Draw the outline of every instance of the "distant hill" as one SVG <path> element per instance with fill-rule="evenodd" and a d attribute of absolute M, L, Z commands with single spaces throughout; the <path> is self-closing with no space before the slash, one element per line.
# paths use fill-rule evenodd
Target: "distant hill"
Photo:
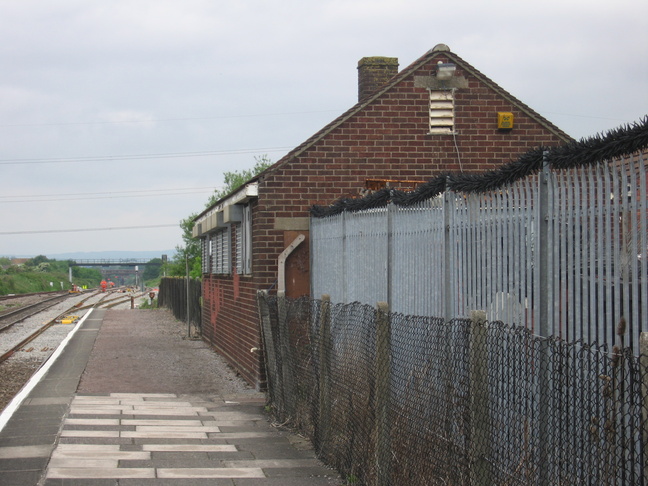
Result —
<path fill-rule="evenodd" d="M 87 260 L 94 259 L 146 259 L 161 258 L 164 254 L 171 260 L 175 254 L 175 249 L 172 250 L 150 251 L 113 251 L 91 252 L 77 252 L 46 255 L 45 256 L 50 259 L 60 260 L 77 259 L 83 259 Z"/>

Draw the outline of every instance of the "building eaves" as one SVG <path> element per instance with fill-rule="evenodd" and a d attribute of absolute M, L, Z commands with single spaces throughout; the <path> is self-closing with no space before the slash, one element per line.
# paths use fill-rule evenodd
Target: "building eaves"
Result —
<path fill-rule="evenodd" d="M 473 75 L 527 115 L 567 143 L 574 139 L 532 109 L 509 93 L 457 55 L 452 52 L 444 44 L 440 44 L 402 70 L 380 89 L 370 96 L 353 106 L 302 143 L 293 149 L 278 161 L 256 177 L 261 179 L 267 174 L 278 169 L 301 154 L 342 124 L 386 93 L 424 65 L 437 57 L 445 56 L 452 60 L 463 69 Z"/>
<path fill-rule="evenodd" d="M 451 52 L 447 52 L 448 57 L 453 59 L 457 65 L 461 66 L 465 70 L 473 75 L 490 88 L 519 109 L 525 114 L 543 126 L 566 143 L 574 141 L 573 138 L 521 101 L 505 90 L 492 80 L 457 55 Z"/>
<path fill-rule="evenodd" d="M 258 197 L 258 188 L 257 177 L 254 177 L 226 196 L 220 199 L 208 207 L 192 219 L 196 222 L 213 212 L 221 210 L 226 206 L 234 204 L 240 204 L 254 198 Z"/>
<path fill-rule="evenodd" d="M 439 44 L 391 78 L 391 80 L 373 94 L 357 103 L 332 121 L 302 143 L 293 149 L 271 166 L 245 183 L 260 182 L 273 172 L 279 169 L 296 158 L 330 133 L 391 89 L 399 84 L 422 66 L 438 57 L 447 57 L 467 72 L 471 74 L 519 109 L 525 114 L 543 126 L 566 143 L 574 140 L 570 136 L 502 88 L 496 83 L 454 53 L 445 44 Z M 193 220 L 196 220 L 231 196 L 232 195 L 228 195 L 205 210 Z"/>

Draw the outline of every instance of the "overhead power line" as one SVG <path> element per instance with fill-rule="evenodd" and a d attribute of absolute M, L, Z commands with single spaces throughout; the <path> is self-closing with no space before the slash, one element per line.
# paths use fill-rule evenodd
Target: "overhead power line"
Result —
<path fill-rule="evenodd" d="M 173 224 L 146 225 L 136 226 L 111 227 L 97 228 L 89 228 L 67 229 L 36 230 L 20 231 L 0 232 L 0 235 L 12 235 L 35 234 L 58 233 L 84 232 L 101 231 L 126 230 L 134 230 L 158 228 L 171 227 L 179 227 L 178 223 Z"/>
<path fill-rule="evenodd" d="M 34 164 L 57 163 L 99 162 L 126 160 L 140 160 L 190 157 L 201 157 L 223 155 L 231 155 L 255 153 L 276 152 L 289 150 L 294 147 L 274 147 L 270 148 L 247 149 L 212 151 L 145 154 L 116 155 L 98 156 L 76 157 L 38 158 L 12 159 L 0 160 L 0 165 L 19 165 Z"/>
<path fill-rule="evenodd" d="M 218 187 L 207 187 L 205 188 L 179 189 L 175 190 L 182 192 L 162 192 L 163 190 L 139 191 L 125 191 L 109 192 L 87 193 L 78 193 L 65 196 L 58 194 L 39 195 L 35 194 L 20 196 L 0 196 L 0 204 L 15 203 L 40 202 L 65 201 L 75 201 L 105 199 L 138 198 L 147 197 L 160 197 L 184 195 L 209 194 Z M 142 192 L 157 192 L 153 194 L 138 194 Z"/>
<path fill-rule="evenodd" d="M 195 191 L 212 190 L 216 188 L 213 186 L 207 186 L 205 187 L 173 188 L 159 189 L 145 189 L 139 190 L 117 191 L 95 192 L 75 193 L 74 196 L 84 196 L 88 195 L 92 196 L 108 194 L 112 195 L 113 194 L 151 193 L 155 192 L 156 193 L 174 191 Z M 51 194 L 26 194 L 17 196 L 15 195 L 0 195 L 0 199 L 24 197 L 45 197 L 60 196 L 60 193 L 55 193 Z"/>
<path fill-rule="evenodd" d="M 145 123 L 168 122 L 185 121 L 208 120 L 243 118 L 301 115 L 307 114 L 328 113 L 334 112 L 338 113 L 343 110 L 318 110 L 314 111 L 292 112 L 275 113 L 255 114 L 224 115 L 218 116 L 196 117 L 155 118 L 149 118 L 125 120 L 103 120 L 75 122 L 52 122 L 34 123 L 12 124 L 0 124 L 0 127 L 26 127 L 49 126 L 67 126 L 90 125 L 101 125 L 122 124 Z"/>

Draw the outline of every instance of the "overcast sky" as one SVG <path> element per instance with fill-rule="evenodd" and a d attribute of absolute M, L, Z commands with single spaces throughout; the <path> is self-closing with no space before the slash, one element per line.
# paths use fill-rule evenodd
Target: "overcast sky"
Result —
<path fill-rule="evenodd" d="M 587 137 L 640 119 L 648 113 L 648 3 L 644 0 L 516 0 L 435 2 L 428 0 L 242 0 L 230 2 L 214 0 L 58 0 L 51 2 L 28 0 L 0 0 L 0 256 L 30 256 L 78 251 L 129 250 L 169 250 L 182 243 L 178 221 L 202 210 L 210 193 L 222 184 L 223 172 L 253 167 L 256 157 L 266 155 L 274 162 L 357 102 L 357 60 L 367 56 L 398 57 L 401 70 L 441 42 L 495 82 L 575 138 Z"/>

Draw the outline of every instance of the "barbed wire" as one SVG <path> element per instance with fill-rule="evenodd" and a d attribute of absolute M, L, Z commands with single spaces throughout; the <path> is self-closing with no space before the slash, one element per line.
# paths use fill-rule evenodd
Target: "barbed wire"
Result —
<path fill-rule="evenodd" d="M 390 202 L 398 206 L 410 206 L 438 196 L 448 189 L 456 192 L 477 193 L 495 190 L 536 174 L 541 170 L 545 159 L 553 170 L 560 170 L 601 164 L 613 159 L 648 149 L 648 115 L 642 120 L 613 129 L 603 134 L 599 134 L 557 147 L 539 147 L 528 151 L 515 160 L 503 165 L 496 169 L 477 174 L 455 173 L 444 173 L 421 185 L 413 191 L 402 191 L 385 188 L 361 198 L 343 198 L 328 206 L 313 205 L 309 213 L 314 217 L 324 217 L 336 215 L 346 211 L 359 211 L 387 206 Z"/>

